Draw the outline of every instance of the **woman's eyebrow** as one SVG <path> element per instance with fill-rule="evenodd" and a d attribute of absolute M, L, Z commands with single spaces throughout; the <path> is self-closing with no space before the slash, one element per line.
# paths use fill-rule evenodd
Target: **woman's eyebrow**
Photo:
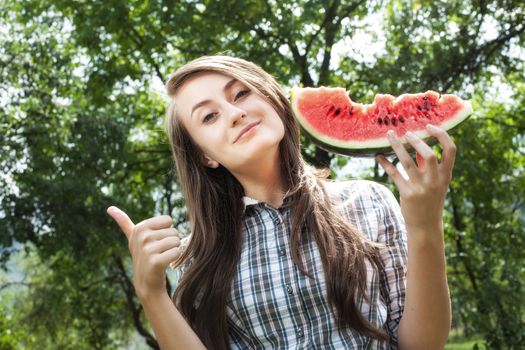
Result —
<path fill-rule="evenodd" d="M 190 120 L 191 119 L 195 110 L 211 102 L 211 100 L 207 99 L 206 99 L 195 104 L 192 109 L 190 116 Z M 234 78 L 233 78 L 225 84 L 223 88 L 223 92 L 225 92 L 230 89 L 232 85 L 236 83 L 238 80 Z"/>

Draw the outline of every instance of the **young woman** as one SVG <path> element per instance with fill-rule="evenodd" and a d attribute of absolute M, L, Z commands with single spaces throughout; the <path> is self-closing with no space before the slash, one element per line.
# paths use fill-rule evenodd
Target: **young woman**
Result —
<path fill-rule="evenodd" d="M 167 130 L 191 224 L 191 235 L 181 243 L 170 216 L 153 217 L 135 225 L 123 211 L 111 206 L 108 211 L 128 238 L 133 264 L 134 286 L 162 349 L 189 349 L 206 347 L 212 349 L 442 349 L 446 341 L 451 321 L 450 302 L 445 267 L 442 215 L 455 157 L 455 145 L 443 130 L 429 125 L 428 130 L 444 147 L 440 162 L 430 147 L 411 133 L 403 135 L 419 154 L 416 165 L 395 133 L 389 132 L 390 141 L 408 176 L 404 177 L 384 156 L 376 158 L 400 191 L 400 206 L 386 186 L 364 180 L 337 182 L 328 181 L 305 164 L 301 156 L 298 125 L 292 115 L 288 99 L 272 77 L 252 62 L 225 56 L 205 56 L 182 66 L 169 79 L 167 87 L 171 102 L 167 112 Z M 165 270 L 173 262 L 180 277 L 172 300 L 165 292 Z"/>

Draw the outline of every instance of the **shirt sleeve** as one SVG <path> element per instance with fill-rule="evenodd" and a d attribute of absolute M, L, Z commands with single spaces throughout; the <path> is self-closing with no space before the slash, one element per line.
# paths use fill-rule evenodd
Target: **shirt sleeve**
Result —
<path fill-rule="evenodd" d="M 381 250 L 381 260 L 383 265 L 383 269 L 380 273 L 380 281 L 384 299 L 387 305 L 388 314 L 387 323 L 387 330 L 390 336 L 391 347 L 397 350 L 397 332 L 400 320 L 403 314 L 405 297 L 408 248 L 406 229 L 400 206 L 397 200 L 391 191 L 385 186 L 374 181 L 372 186 L 372 192 L 377 202 L 378 234 L 377 241 L 385 245 Z"/>

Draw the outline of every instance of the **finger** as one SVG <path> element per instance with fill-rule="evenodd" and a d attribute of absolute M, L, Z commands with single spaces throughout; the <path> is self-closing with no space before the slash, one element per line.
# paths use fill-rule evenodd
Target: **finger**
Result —
<path fill-rule="evenodd" d="M 437 179 L 438 172 L 438 168 L 437 157 L 434 151 L 422 140 L 413 133 L 408 130 L 405 135 L 406 139 L 412 146 L 416 151 L 416 157 L 421 157 L 423 161 L 423 169 L 420 168 L 418 169 L 420 173 L 425 173 L 425 168 L 432 179 Z M 419 165 L 419 159 L 418 162 Z"/>
<path fill-rule="evenodd" d="M 172 237 L 167 237 L 161 240 L 149 243 L 145 248 L 149 254 L 160 254 L 167 250 L 171 249 L 171 248 L 180 246 L 180 239 L 177 237 L 170 236 Z"/>
<path fill-rule="evenodd" d="M 406 180 L 396 167 L 384 156 L 384 155 L 380 154 L 375 158 L 388 175 L 394 182 L 398 188 L 399 189 L 404 186 L 407 182 Z"/>
<path fill-rule="evenodd" d="M 182 253 L 182 248 L 180 247 L 175 247 L 165 251 L 161 254 L 159 256 L 161 263 L 167 267 L 169 264 L 173 269 L 174 265 L 172 263 L 177 259 L 179 258 Z"/>
<path fill-rule="evenodd" d="M 168 229 L 163 229 L 152 231 L 149 232 L 148 239 L 150 241 L 158 241 L 163 239 L 167 237 L 177 237 L 180 239 L 178 231 L 174 228 L 166 228 Z"/>
<path fill-rule="evenodd" d="M 136 230 L 138 231 L 142 231 L 148 229 L 153 230 L 157 230 L 166 228 L 170 228 L 172 226 L 173 220 L 170 215 L 161 215 L 159 216 L 153 217 L 145 220 L 137 224 Z"/>
<path fill-rule="evenodd" d="M 116 222 L 122 231 L 126 236 L 128 240 L 129 240 L 133 232 L 133 230 L 135 226 L 127 214 L 118 208 L 114 206 L 112 206 L 107 209 L 108 216 L 109 214 Z"/>
<path fill-rule="evenodd" d="M 424 159 L 417 151 L 416 153 L 416 159 L 418 166 L 421 171 L 425 171 L 425 164 Z"/>
<path fill-rule="evenodd" d="M 428 124 L 427 127 L 428 132 L 438 140 L 442 146 L 442 150 L 441 163 L 439 169 L 442 171 L 450 172 L 451 173 L 454 166 L 456 153 L 456 146 L 450 137 L 448 133 L 440 128 L 430 124 Z"/>
<path fill-rule="evenodd" d="M 387 133 L 387 136 L 400 162 L 410 178 L 414 178 L 419 175 L 416 166 L 414 162 L 402 143 L 393 130 L 389 130 Z"/>

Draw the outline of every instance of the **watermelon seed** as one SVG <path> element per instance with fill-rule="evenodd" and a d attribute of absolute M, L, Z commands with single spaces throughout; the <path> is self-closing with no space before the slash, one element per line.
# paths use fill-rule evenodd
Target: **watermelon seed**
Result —
<path fill-rule="evenodd" d="M 422 110 L 421 106 L 417 105 L 417 107 L 416 105 L 417 109 L 421 111 Z"/>
<path fill-rule="evenodd" d="M 339 115 L 341 111 L 340 112 L 340 108 L 337 108 L 335 111 L 335 115 Z"/>
<path fill-rule="evenodd" d="M 353 107 L 351 107 L 348 111 L 348 113 L 350 116 L 353 115 Z"/>
<path fill-rule="evenodd" d="M 428 96 L 425 96 L 424 95 L 423 100 L 427 100 L 428 98 Z"/>
<path fill-rule="evenodd" d="M 378 124 L 381 125 L 383 124 L 383 120 L 380 118 L 378 118 Z"/>
<path fill-rule="evenodd" d="M 397 122 L 397 120 L 394 116 L 391 121 L 393 126 L 396 126 Z"/>
<path fill-rule="evenodd" d="M 384 120 L 384 124 L 387 125 L 389 125 L 389 121 L 386 117 Z"/>
<path fill-rule="evenodd" d="M 406 122 L 405 121 L 403 117 L 399 117 L 399 121 L 402 123 Z"/>

